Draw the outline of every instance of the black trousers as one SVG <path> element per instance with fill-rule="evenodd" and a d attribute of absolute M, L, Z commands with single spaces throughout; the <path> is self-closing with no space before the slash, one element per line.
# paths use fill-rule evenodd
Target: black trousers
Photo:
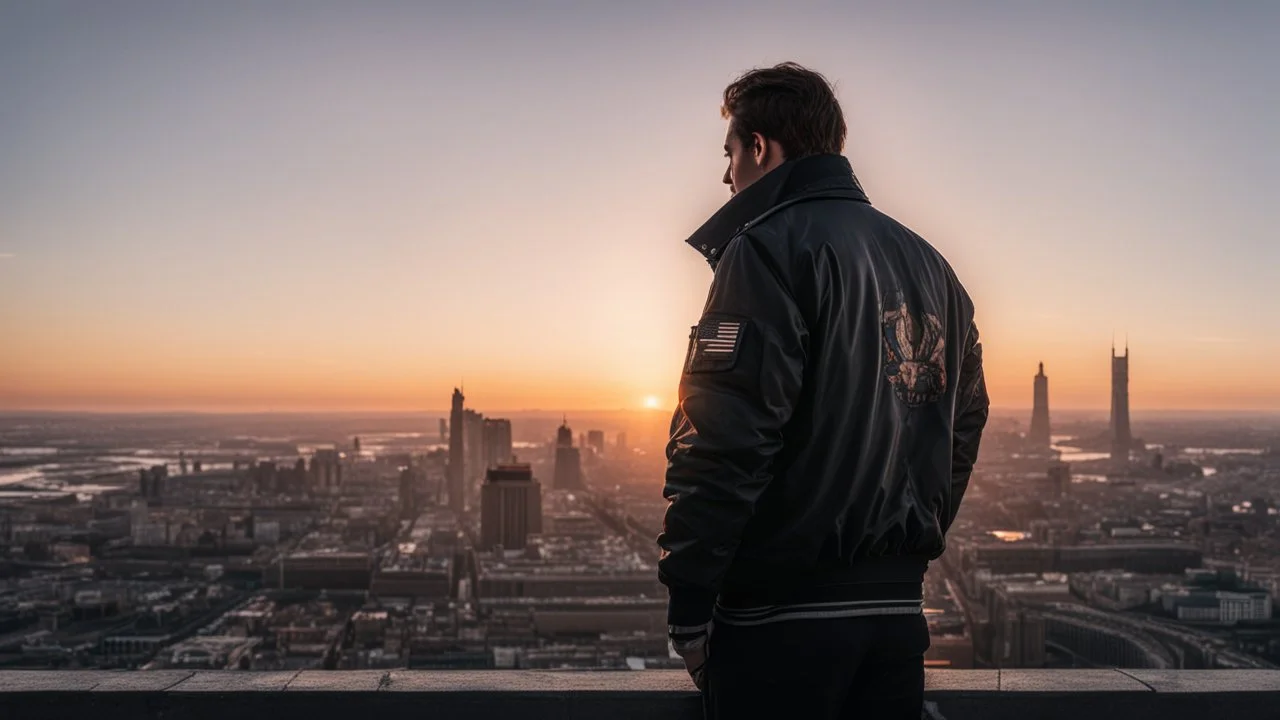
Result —
<path fill-rule="evenodd" d="M 767 718 L 803 720 L 867 718 L 877 720 L 919 720 L 922 715 L 924 680 L 923 657 L 930 644 L 927 623 L 922 614 L 828 619 L 795 619 L 754 626 L 716 625 L 710 638 L 704 703 L 707 720 Z"/>

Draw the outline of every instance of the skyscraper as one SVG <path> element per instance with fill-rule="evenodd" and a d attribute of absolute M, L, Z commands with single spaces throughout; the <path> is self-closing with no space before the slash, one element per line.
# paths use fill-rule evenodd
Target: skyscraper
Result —
<path fill-rule="evenodd" d="M 1071 466 L 1067 463 L 1055 461 L 1050 463 L 1047 474 L 1050 486 L 1056 497 L 1064 497 L 1069 494 L 1071 482 Z"/>
<path fill-rule="evenodd" d="M 419 510 L 420 484 L 419 477 L 420 473 L 411 465 L 400 468 L 399 488 L 398 499 L 399 499 L 402 519 L 411 519 L 415 517 Z"/>
<path fill-rule="evenodd" d="M 558 430 L 555 454 L 555 465 L 554 488 L 561 490 L 575 490 L 583 488 L 580 449 L 573 446 L 573 431 L 567 426 L 567 419 Z"/>
<path fill-rule="evenodd" d="M 306 495 L 309 487 L 309 475 L 307 465 L 304 458 L 299 457 L 295 462 L 292 472 L 286 484 L 290 494 Z"/>
<path fill-rule="evenodd" d="M 278 484 L 278 466 L 274 461 L 260 460 L 251 471 L 253 491 L 257 494 L 274 494 L 279 491 Z"/>
<path fill-rule="evenodd" d="M 479 489 L 486 475 L 486 466 L 483 441 L 484 431 L 484 418 L 482 414 L 470 409 L 465 409 L 463 419 L 465 460 L 464 464 L 465 492 L 468 507 L 474 507 L 479 499 Z"/>
<path fill-rule="evenodd" d="M 603 431 L 599 430 L 590 430 L 587 435 L 587 443 L 589 447 L 593 448 L 597 455 L 603 455 L 605 448 L 605 435 Z"/>
<path fill-rule="evenodd" d="M 439 418 L 439 440 L 442 444 L 446 442 L 448 437 L 448 422 L 443 418 Z"/>
<path fill-rule="evenodd" d="M 531 467 L 527 465 L 500 465 L 487 471 L 486 480 L 481 489 L 481 550 L 492 550 L 496 545 L 508 550 L 520 550 L 526 547 L 529 535 L 540 533 L 542 523 L 541 486 L 533 479 Z"/>
<path fill-rule="evenodd" d="M 318 449 L 311 460 L 311 476 L 313 491 L 319 494 L 338 494 L 342 481 L 342 466 L 338 452 L 334 449 Z"/>
<path fill-rule="evenodd" d="M 448 481 L 449 507 L 459 514 L 465 510 L 465 458 L 464 397 L 461 391 L 455 387 L 452 397 L 451 412 L 449 423 L 449 444 Z"/>
<path fill-rule="evenodd" d="M 485 464 L 486 469 L 514 462 L 513 451 L 511 421 L 504 419 L 485 419 L 483 427 L 483 445 Z"/>
<path fill-rule="evenodd" d="M 140 493 L 144 499 L 156 499 L 165 495 L 168 474 L 166 465 L 156 465 L 151 467 L 139 470 L 140 482 Z"/>
<path fill-rule="evenodd" d="M 1129 350 L 1126 342 L 1125 352 L 1124 356 L 1117 356 L 1113 345 L 1112 352 L 1112 383 L 1110 425 L 1111 439 L 1111 456 L 1113 463 L 1120 467 L 1127 467 L 1132 441 L 1129 410 L 1129 391 L 1128 387 L 1129 371 Z"/>
<path fill-rule="evenodd" d="M 1048 391 L 1048 379 L 1044 372 L 1044 364 L 1040 362 L 1038 374 L 1034 377 L 1034 394 L 1033 411 L 1028 438 L 1029 443 L 1035 450 L 1047 450 L 1051 443 Z"/>

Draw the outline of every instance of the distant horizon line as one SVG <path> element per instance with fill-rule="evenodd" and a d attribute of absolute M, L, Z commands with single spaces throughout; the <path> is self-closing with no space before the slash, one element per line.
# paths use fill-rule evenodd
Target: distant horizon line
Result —
<path fill-rule="evenodd" d="M 100 410 L 74 409 L 0 409 L 0 417 L 28 415 L 103 416 L 265 416 L 338 415 L 355 416 L 359 415 L 394 416 L 450 416 L 451 408 L 415 410 L 341 410 L 335 409 L 301 410 Z M 584 415 L 608 413 L 665 414 L 675 408 L 624 408 L 571 409 L 552 409 L 534 408 L 485 411 L 475 408 L 467 408 L 495 417 L 507 414 L 544 414 L 550 417 L 565 415 Z M 1262 409 L 1176 408 L 1161 408 L 1131 409 L 1131 414 L 1208 414 L 1231 415 L 1280 415 L 1280 408 Z M 1110 408 L 1051 408 L 1051 413 L 1092 414 L 1109 414 Z M 989 411 L 994 414 L 1029 413 L 1034 409 L 1029 406 L 993 406 Z"/>

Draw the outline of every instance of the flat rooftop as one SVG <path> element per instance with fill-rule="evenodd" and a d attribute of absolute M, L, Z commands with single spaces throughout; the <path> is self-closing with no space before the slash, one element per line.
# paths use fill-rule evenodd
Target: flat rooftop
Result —
<path fill-rule="evenodd" d="M 260 720 L 296 717 L 320 720 L 372 716 L 384 720 L 436 720 L 502 718 L 573 720 L 592 718 L 694 720 L 701 717 L 699 697 L 685 674 L 679 671 L 405 671 L 255 672 L 199 671 L 112 672 L 98 671 L 0 671 L 0 716 L 36 720 L 167 718 L 177 717 Z M 1067 720 L 1204 720 L 1208 718 L 1280 718 L 1280 671 L 1266 670 L 932 670 L 927 673 L 926 716 L 948 720 Z"/>

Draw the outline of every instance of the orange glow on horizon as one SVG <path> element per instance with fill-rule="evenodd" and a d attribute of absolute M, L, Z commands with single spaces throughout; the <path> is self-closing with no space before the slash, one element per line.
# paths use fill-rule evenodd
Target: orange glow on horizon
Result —
<path fill-rule="evenodd" d="M 651 317 L 636 344 L 642 351 L 578 355 L 557 345 L 574 341 L 580 350 L 588 340 L 548 340 L 534 352 L 523 353 L 518 359 L 484 353 L 444 358 L 438 349 L 371 344 L 360 352 L 317 344 L 300 348 L 239 345 L 124 347 L 90 336 L 20 334 L 15 343 L 0 349 L 0 410 L 169 411 L 418 411 L 447 408 L 449 391 L 465 375 L 468 406 L 488 411 L 666 409 L 673 405 L 683 354 L 681 323 Z M 1223 373 L 1220 368 L 1233 367 L 1240 348 L 1236 344 L 1164 340 L 1132 345 L 1130 391 L 1134 410 L 1280 410 L 1280 378 L 1264 373 Z M 1043 360 L 1050 380 L 1050 408 L 1069 410 L 1105 410 L 1109 404 L 1109 337 L 1074 343 L 1062 338 L 1011 341 L 1018 332 L 990 322 L 984 330 L 984 354 L 988 385 L 994 408 L 1029 408 L 1036 365 Z"/>
<path fill-rule="evenodd" d="M 417 411 L 446 408 L 449 390 L 457 383 L 457 374 L 415 373 L 407 368 L 289 368 L 285 362 L 266 360 L 254 367 L 163 367 L 106 363 L 99 365 L 28 364 L 0 370 L 0 410 L 260 412 L 264 411 Z M 650 370 L 633 382 L 620 371 L 614 376 L 576 377 L 563 373 L 516 374 L 491 371 L 467 373 L 467 405 L 485 410 L 615 410 L 637 408 L 660 411 L 675 402 L 643 390 L 664 383 L 675 389 L 679 371 L 677 366 Z M 1275 410 L 1280 407 L 1280 382 L 1260 383 L 1256 378 L 1220 376 L 1185 365 L 1158 363 L 1139 354 L 1132 361 L 1130 391 L 1134 409 Z M 1046 360 L 1051 408 L 1070 410 L 1106 410 L 1109 400 L 1109 371 L 1105 354 L 1085 364 Z M 989 351 L 986 360 L 988 389 L 995 408 L 1030 408 L 1035 359 L 1016 361 Z"/>

